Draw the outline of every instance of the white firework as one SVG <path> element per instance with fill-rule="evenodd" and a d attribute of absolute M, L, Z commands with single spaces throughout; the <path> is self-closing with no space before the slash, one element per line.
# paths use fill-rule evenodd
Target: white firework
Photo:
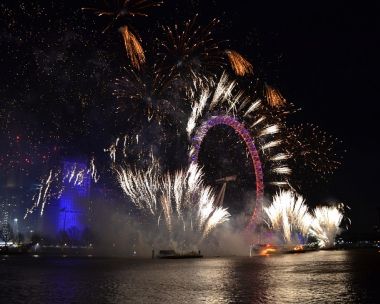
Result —
<path fill-rule="evenodd" d="M 335 207 L 329 207 L 325 206 L 323 207 L 317 207 L 313 212 L 313 220 L 311 225 L 310 234 L 314 236 L 318 241 L 319 247 L 333 247 L 336 235 L 340 232 L 340 225 L 343 219 L 343 215 L 339 208 Z"/>
<path fill-rule="evenodd" d="M 312 217 L 308 211 L 308 208 L 302 196 L 298 195 L 291 191 L 281 191 L 273 197 L 272 204 L 264 210 L 268 218 L 268 224 L 271 229 L 281 234 L 284 241 L 289 244 L 294 243 L 294 234 L 298 233 L 305 237 L 308 235 L 310 226 L 312 222 Z"/>
<path fill-rule="evenodd" d="M 27 208 L 25 215 L 24 214 L 24 219 L 26 219 L 28 215 L 33 213 L 36 209 L 40 208 L 40 216 L 43 216 L 45 209 L 46 205 L 49 204 L 50 200 L 54 198 L 58 198 L 62 195 L 63 187 L 57 188 L 57 187 L 61 173 L 62 172 L 51 169 L 46 177 L 42 178 L 37 188 L 38 192 L 32 198 L 33 204 L 31 208 Z"/>
<path fill-rule="evenodd" d="M 244 126 L 254 140 L 263 162 L 267 164 L 265 167 L 269 170 L 265 174 L 267 183 L 283 187 L 288 188 L 288 183 L 281 179 L 291 174 L 291 169 L 287 166 L 287 161 L 290 157 L 283 146 L 282 134 L 282 130 L 285 126 L 282 118 L 271 111 L 261 99 L 253 99 L 246 92 L 239 89 L 236 81 L 230 80 L 227 74 L 223 73 L 214 87 L 200 88 L 196 95 L 193 91 L 190 95 L 194 97 L 191 102 L 192 108 L 192 112 L 188 119 L 187 126 L 187 131 L 189 138 L 195 137 L 202 138 L 206 134 L 201 134 L 204 123 L 210 118 L 218 116 L 229 116 L 233 118 Z M 189 150 L 190 157 L 194 155 L 195 149 L 192 145 Z M 271 183 L 270 179 L 274 179 L 277 183 Z"/>
<path fill-rule="evenodd" d="M 96 184 L 99 181 L 100 177 L 100 176 L 97 171 L 95 164 L 95 160 L 93 156 L 90 162 L 90 165 L 87 171 L 87 175 L 88 173 Z"/>
<path fill-rule="evenodd" d="M 204 185 L 202 179 L 203 175 L 201 169 L 192 163 L 186 171 L 180 170 L 173 174 L 169 173 L 161 174 L 158 163 L 154 161 L 150 167 L 146 170 L 137 170 L 120 166 L 116 170 L 117 178 L 120 185 L 125 194 L 132 200 L 136 207 L 157 218 L 159 224 L 163 218 L 173 244 L 180 240 L 188 240 L 189 245 L 197 245 L 218 225 L 228 220 L 230 215 L 226 208 L 218 207 L 214 206 L 215 196 L 211 187 Z"/>

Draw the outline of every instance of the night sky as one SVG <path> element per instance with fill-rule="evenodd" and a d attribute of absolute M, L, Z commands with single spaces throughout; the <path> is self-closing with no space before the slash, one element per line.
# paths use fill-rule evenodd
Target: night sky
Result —
<path fill-rule="evenodd" d="M 321 201 L 337 200 L 347 203 L 351 209 L 352 231 L 370 231 L 373 225 L 380 225 L 376 210 L 380 205 L 377 195 L 379 164 L 377 157 L 379 147 L 377 119 L 380 115 L 377 85 L 378 80 L 380 33 L 378 14 L 380 8 L 377 4 L 355 5 L 346 3 L 312 4 L 297 5 L 286 2 L 218 1 L 167 1 L 161 7 L 149 9 L 150 16 L 133 19 L 133 27 L 139 32 L 145 47 L 158 34 L 160 24 L 178 23 L 199 13 L 199 23 L 206 23 L 216 16 L 221 20 L 215 35 L 250 60 L 260 73 L 280 90 L 286 99 L 303 109 L 290 117 L 291 123 L 313 122 L 342 141 L 343 164 L 328 182 L 309 188 L 305 194 L 312 206 Z M 100 33 L 107 24 L 106 20 L 81 11 L 81 7 L 102 5 L 102 1 L 79 1 L 3 1 L 0 5 L 0 172 L 2 195 L 14 190 L 26 193 L 23 207 L 28 206 L 33 187 L 41 174 L 63 157 L 98 156 L 122 132 L 134 130 L 128 119 L 132 113 L 116 113 L 117 104 L 112 94 L 114 79 L 122 75 L 122 67 L 128 64 L 120 34 L 115 27 L 104 34 Z M 173 163 L 181 162 L 182 158 L 175 154 Z M 149 138 L 154 139 L 154 132 L 147 131 Z M 164 152 L 170 155 L 173 147 Z"/>

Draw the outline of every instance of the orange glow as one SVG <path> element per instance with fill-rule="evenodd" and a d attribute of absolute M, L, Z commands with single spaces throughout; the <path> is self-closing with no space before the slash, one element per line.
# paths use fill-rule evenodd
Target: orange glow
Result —
<path fill-rule="evenodd" d="M 268 104 L 272 107 L 276 107 L 277 108 L 285 105 L 286 103 L 286 101 L 279 91 L 272 87 L 266 84 L 265 85 L 265 93 Z"/>
<path fill-rule="evenodd" d="M 262 250 L 261 250 L 259 255 L 263 256 L 267 256 L 269 255 L 277 252 L 277 249 L 272 246 L 271 244 L 267 244 L 265 248 Z"/>
<path fill-rule="evenodd" d="M 247 74 L 253 74 L 253 68 L 252 64 L 241 55 L 238 52 L 230 50 L 227 50 L 226 53 L 230 62 L 232 68 L 236 75 L 241 76 L 243 76 Z"/>
<path fill-rule="evenodd" d="M 132 65 L 137 69 L 139 70 L 141 65 L 145 63 L 146 60 L 145 57 L 144 51 L 140 43 L 134 34 L 130 31 L 129 30 L 127 26 L 124 26 L 119 29 L 123 37 L 124 41 L 125 48 L 128 56 L 131 61 Z"/>
<path fill-rule="evenodd" d="M 294 247 L 293 250 L 294 251 L 302 251 L 304 249 L 302 245 L 298 245 Z"/>

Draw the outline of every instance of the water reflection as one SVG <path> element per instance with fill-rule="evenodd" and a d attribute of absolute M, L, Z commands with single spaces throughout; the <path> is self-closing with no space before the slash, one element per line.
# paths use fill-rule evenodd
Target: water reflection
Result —
<path fill-rule="evenodd" d="M 377 252 L 321 251 L 310 253 L 248 258 L 222 258 L 191 260 L 139 260 L 86 258 L 82 259 L 60 258 L 17 258 L 11 257 L 0 261 L 0 276 L 8 279 L 0 281 L 0 297 L 11 303 L 183 303 L 337 303 L 376 303 L 377 289 L 376 280 L 380 270 L 380 256 Z"/>
<path fill-rule="evenodd" d="M 268 267 L 271 275 L 266 277 L 268 282 L 267 287 L 269 291 L 268 303 L 335 303 L 349 303 L 351 298 L 349 287 L 350 285 L 350 266 L 347 260 L 348 256 L 346 252 L 340 252 L 337 254 L 323 251 L 311 254 L 284 255 L 268 261 Z"/>

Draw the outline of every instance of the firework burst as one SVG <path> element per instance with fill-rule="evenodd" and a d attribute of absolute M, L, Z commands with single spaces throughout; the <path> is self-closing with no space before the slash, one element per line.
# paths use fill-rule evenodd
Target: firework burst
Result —
<path fill-rule="evenodd" d="M 263 209 L 268 218 L 268 226 L 275 231 L 281 234 L 284 241 L 288 244 L 299 243 L 299 240 L 294 239 L 296 234 L 298 233 L 305 237 L 308 235 L 310 226 L 312 223 L 312 218 L 308 211 L 308 208 L 302 196 L 298 195 L 291 191 L 281 191 L 273 197 L 272 205 Z"/>
<path fill-rule="evenodd" d="M 295 171 L 304 179 L 304 176 L 311 176 L 311 181 L 317 182 L 322 179 L 327 179 L 340 166 L 342 157 L 337 153 L 337 148 L 342 142 L 330 135 L 320 129 L 319 127 L 312 124 L 306 124 L 293 127 L 287 127 L 284 136 L 284 141 L 287 153 L 292 155 L 291 161 Z M 301 182 L 296 184 L 302 184 Z"/>
<path fill-rule="evenodd" d="M 136 121 L 138 116 L 141 121 L 146 120 L 149 122 L 153 120 L 160 125 L 164 123 L 169 126 L 173 131 L 178 132 L 184 125 L 188 118 L 187 114 L 189 106 L 185 101 L 185 96 L 175 91 L 172 87 L 171 80 L 162 75 L 153 66 L 152 69 L 145 69 L 138 71 L 128 68 L 124 68 L 124 75 L 116 79 L 113 93 L 117 100 L 117 111 L 132 114 L 128 119 Z"/>
<path fill-rule="evenodd" d="M 162 81 L 154 71 L 135 71 L 132 69 L 124 68 L 124 76 L 116 79 L 115 84 L 115 88 L 113 93 L 116 97 L 118 102 L 118 111 L 133 110 L 129 112 L 134 112 L 134 116 L 139 111 L 143 111 L 143 115 L 149 122 L 154 117 L 156 117 L 158 122 L 168 113 L 173 109 L 173 107 L 166 98 L 164 89 L 166 84 Z"/>
<path fill-rule="evenodd" d="M 166 228 L 169 233 L 172 245 L 182 242 L 182 246 L 192 246 L 197 245 L 218 225 L 228 220 L 230 215 L 225 208 L 214 206 L 215 197 L 213 191 L 210 187 L 204 185 L 202 180 L 203 172 L 195 165 L 190 165 L 186 171 L 182 170 L 175 172 L 175 174 L 168 173 L 162 174 L 160 171 L 159 164 L 153 159 L 151 166 L 145 171 L 136 170 L 120 166 L 115 169 L 118 181 L 125 194 L 130 198 L 137 208 L 156 218 L 159 226 L 162 217 L 164 220 Z"/>
<path fill-rule="evenodd" d="M 310 232 L 311 235 L 315 237 L 318 241 L 319 246 L 323 248 L 330 247 L 334 246 L 335 237 L 340 231 L 339 227 L 343 219 L 343 215 L 338 207 L 329 207 L 326 206 L 322 207 L 317 207 L 313 212 L 314 219 L 312 221 Z"/>
<path fill-rule="evenodd" d="M 186 128 L 189 138 L 202 138 L 206 135 L 201 132 L 207 132 L 209 128 L 201 129 L 202 124 L 210 118 L 223 114 L 224 117 L 231 117 L 243 125 L 248 130 L 250 135 L 254 140 L 260 155 L 261 160 L 269 170 L 265 174 L 268 180 L 273 179 L 273 183 L 277 185 L 287 185 L 287 183 L 278 183 L 285 180 L 292 170 L 287 166 L 287 161 L 290 157 L 289 153 L 283 148 L 282 131 L 285 127 L 281 118 L 272 114 L 260 99 L 253 100 L 246 92 L 237 88 L 237 83 L 230 80 L 226 73 L 223 73 L 213 90 L 207 88 L 200 91 L 197 98 L 192 103 L 192 112 L 188 120 Z M 195 154 L 195 146 L 190 149 L 190 155 Z"/>
<path fill-rule="evenodd" d="M 173 27 L 163 27 L 164 33 L 164 38 L 159 41 L 159 53 L 158 51 L 160 73 L 173 81 L 185 82 L 189 87 L 202 87 L 207 86 L 212 82 L 214 75 L 214 71 L 219 69 L 225 65 L 225 61 L 223 55 L 220 51 L 219 44 L 212 36 L 213 29 L 219 21 L 216 19 L 212 20 L 206 27 L 196 26 L 197 15 L 191 20 L 186 21 L 183 27 L 176 25 Z"/>
<path fill-rule="evenodd" d="M 107 26 L 104 28 L 103 33 L 105 32 L 115 24 L 123 19 L 134 18 L 132 17 L 140 16 L 147 17 L 148 15 L 146 9 L 159 6 L 164 2 L 160 1 L 139 0 L 112 0 L 108 1 L 105 1 L 107 7 L 103 8 L 92 8 L 86 7 L 81 9 L 84 11 L 90 11 L 99 17 L 107 17 L 111 19 Z"/>
<path fill-rule="evenodd" d="M 137 32 L 132 30 L 130 19 L 139 16 L 147 17 L 146 9 L 159 6 L 163 3 L 161 1 L 139 0 L 118 0 L 114 1 L 107 1 L 106 3 L 107 7 L 103 9 L 93 8 L 82 8 L 83 11 L 91 11 L 100 17 L 105 16 L 111 18 L 111 20 L 101 33 L 104 33 L 116 24 L 123 21 L 125 22 L 118 28 L 123 38 L 125 49 L 133 67 L 139 70 L 146 60 L 143 48 L 137 36 Z"/>

